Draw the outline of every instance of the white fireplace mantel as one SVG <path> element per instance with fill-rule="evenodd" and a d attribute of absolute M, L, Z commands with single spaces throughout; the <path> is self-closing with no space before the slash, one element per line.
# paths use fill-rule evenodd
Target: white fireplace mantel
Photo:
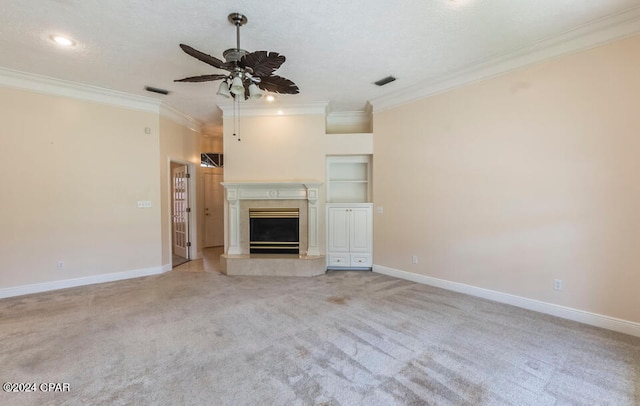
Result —
<path fill-rule="evenodd" d="M 295 182 L 222 182 L 226 192 L 226 198 L 228 205 L 228 245 L 227 255 L 241 254 L 240 239 L 240 212 L 239 201 L 244 200 L 282 200 L 286 199 L 301 200 L 306 200 L 308 204 L 308 250 L 306 254 L 310 256 L 320 255 L 319 251 L 318 220 L 319 213 L 318 206 L 319 189 L 323 182 L 315 181 L 299 181 Z"/>

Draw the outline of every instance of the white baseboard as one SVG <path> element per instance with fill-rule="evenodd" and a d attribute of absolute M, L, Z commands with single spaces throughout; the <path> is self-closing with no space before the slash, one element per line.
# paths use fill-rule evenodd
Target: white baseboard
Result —
<path fill-rule="evenodd" d="M 172 270 L 173 268 L 172 269 L 172 264 L 170 263 L 168 264 L 164 264 L 162 267 L 162 272 L 167 272 Z"/>
<path fill-rule="evenodd" d="M 464 284 L 399 270 L 373 264 L 374 272 L 407 280 L 474 296 L 554 316 L 635 336 L 640 337 L 640 323 L 620 319 L 576 309 L 536 300 Z"/>
<path fill-rule="evenodd" d="M 5 298 L 30 294 L 50 291 L 67 288 L 94 284 L 129 279 L 160 274 L 166 272 L 166 266 L 161 266 L 142 269 L 97 275 L 78 278 L 46 282 L 0 289 L 0 298 Z M 169 264 L 169 270 L 172 270 Z"/>

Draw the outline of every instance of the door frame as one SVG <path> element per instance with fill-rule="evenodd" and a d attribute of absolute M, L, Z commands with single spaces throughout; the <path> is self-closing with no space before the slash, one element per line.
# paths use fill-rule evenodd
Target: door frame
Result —
<path fill-rule="evenodd" d="M 171 269 L 173 266 L 173 240 L 174 236 L 172 224 L 173 197 L 172 186 L 173 179 L 172 168 L 172 164 L 186 166 L 190 175 L 188 183 L 188 192 L 189 206 L 191 210 L 188 217 L 188 239 L 191 245 L 188 249 L 188 259 L 191 260 L 199 258 L 199 245 L 197 239 L 197 209 L 196 178 L 197 176 L 195 164 L 191 162 L 179 159 L 174 159 L 169 157 L 167 161 L 167 172 L 166 176 L 167 182 L 167 210 L 165 214 L 167 220 L 169 237 L 166 243 L 169 255 L 169 262 Z"/>

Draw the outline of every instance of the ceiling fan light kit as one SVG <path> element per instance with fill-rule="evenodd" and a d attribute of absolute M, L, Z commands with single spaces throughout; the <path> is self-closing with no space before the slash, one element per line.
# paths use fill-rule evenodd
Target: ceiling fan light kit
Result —
<path fill-rule="evenodd" d="M 225 97 L 232 97 L 236 100 L 241 99 L 243 95 L 245 100 L 250 98 L 257 99 L 262 96 L 261 90 L 274 93 L 289 94 L 299 94 L 299 89 L 295 83 L 288 79 L 273 74 L 286 60 L 285 56 L 275 52 L 262 51 L 248 52 L 240 47 L 240 27 L 247 23 L 247 17 L 240 13 L 231 13 L 227 18 L 236 28 L 236 47 L 228 49 L 223 52 L 224 62 L 217 58 L 199 51 L 185 44 L 179 44 L 183 51 L 193 57 L 216 68 L 228 71 L 228 74 L 219 74 L 201 75 L 175 80 L 175 82 L 199 82 L 223 80 L 216 94 Z"/>
<path fill-rule="evenodd" d="M 248 88 L 249 93 L 249 97 L 253 99 L 258 99 L 262 97 L 262 94 L 255 83 L 251 83 Z"/>
<path fill-rule="evenodd" d="M 229 88 L 229 84 L 227 80 L 227 78 L 220 83 L 218 90 L 216 94 L 222 96 L 226 98 L 230 98 L 231 96 Z"/>
<path fill-rule="evenodd" d="M 243 93 L 244 93 L 244 87 L 243 82 L 239 74 L 233 78 L 230 88 L 230 92 L 234 94 L 235 95 L 239 95 Z"/>

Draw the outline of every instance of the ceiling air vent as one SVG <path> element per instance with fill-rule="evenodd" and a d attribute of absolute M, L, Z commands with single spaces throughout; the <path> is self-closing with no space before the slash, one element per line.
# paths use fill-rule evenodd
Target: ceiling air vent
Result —
<path fill-rule="evenodd" d="M 164 89 L 152 87 L 150 86 L 146 86 L 145 89 L 147 91 L 165 95 L 169 95 L 169 91 Z"/>
<path fill-rule="evenodd" d="M 381 79 L 373 83 L 378 86 L 382 86 L 387 84 L 396 80 L 396 78 L 392 76 L 388 76 L 386 77 Z"/>

